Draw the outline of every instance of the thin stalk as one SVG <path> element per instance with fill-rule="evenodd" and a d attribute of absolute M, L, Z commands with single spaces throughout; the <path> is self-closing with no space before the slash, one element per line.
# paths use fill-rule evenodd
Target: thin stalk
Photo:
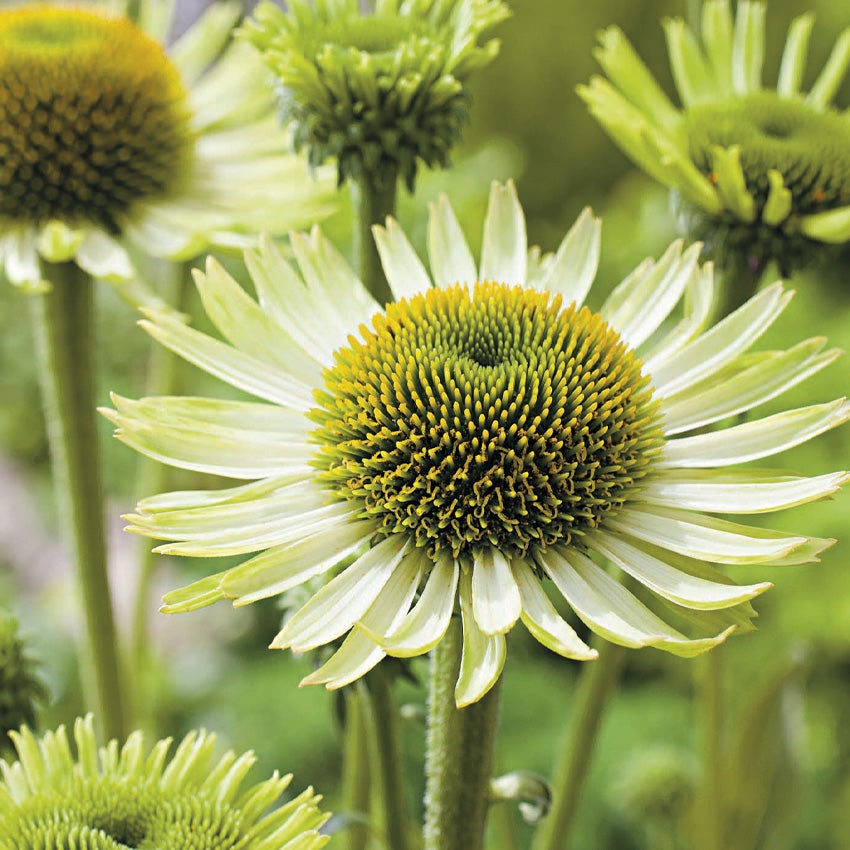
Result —
<path fill-rule="evenodd" d="M 366 685 L 370 694 L 376 746 L 375 759 L 377 789 L 383 813 L 385 844 L 393 850 L 408 850 L 411 846 L 411 828 L 404 791 L 405 786 L 402 772 L 398 717 L 390 679 L 381 664 L 367 675 Z"/>
<path fill-rule="evenodd" d="M 454 618 L 446 634 L 433 652 L 427 743 L 424 850 L 483 850 L 498 721 L 500 680 L 481 700 L 462 709 L 455 708 L 454 690 L 459 671 L 462 651 L 462 631 L 459 619 Z"/>
<path fill-rule="evenodd" d="M 553 803 L 550 811 L 538 830 L 533 844 L 534 850 L 568 850 L 570 835 L 579 806 L 581 794 L 590 764 L 593 751 L 608 701 L 619 679 L 626 654 L 624 647 L 596 640 L 599 657 L 596 661 L 586 662 L 583 666 L 562 754 L 553 774 Z"/>
<path fill-rule="evenodd" d="M 369 754 L 368 714 L 369 710 L 368 694 L 362 683 L 358 683 L 342 692 L 345 703 L 345 720 L 343 732 L 343 809 L 359 819 L 351 821 L 345 833 L 348 850 L 366 850 L 370 836 L 368 817 L 370 807 L 371 769 Z"/>
<path fill-rule="evenodd" d="M 387 216 L 395 215 L 397 191 L 397 179 L 390 180 L 386 186 L 378 184 L 373 175 L 366 173 L 357 181 L 352 181 L 351 186 L 354 210 L 355 257 L 359 268 L 360 279 L 379 304 L 384 305 L 394 300 L 386 279 L 371 229 L 374 224 L 384 225 Z"/>
<path fill-rule="evenodd" d="M 93 673 L 95 698 L 88 701 L 95 706 L 106 737 L 124 738 L 127 732 L 116 632 L 107 569 L 103 511 L 103 495 L 94 390 L 93 283 L 90 276 L 71 263 L 45 264 L 44 275 L 54 285 L 48 293 L 30 298 L 38 355 L 39 375 L 47 423 L 53 469 L 60 509 L 71 546 L 83 603 L 89 657 Z"/>
<path fill-rule="evenodd" d="M 698 660 L 697 701 L 699 740 L 702 768 L 702 779 L 697 807 L 699 850 L 722 850 L 725 818 L 723 801 L 724 759 L 725 748 L 724 731 L 724 658 L 723 647 L 717 647 Z"/>

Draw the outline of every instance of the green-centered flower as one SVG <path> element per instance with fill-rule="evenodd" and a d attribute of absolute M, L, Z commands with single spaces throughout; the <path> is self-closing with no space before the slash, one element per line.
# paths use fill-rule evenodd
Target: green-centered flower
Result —
<path fill-rule="evenodd" d="M 169 759 L 170 739 L 160 740 L 149 750 L 140 731 L 132 733 L 121 747 L 116 740 L 98 748 L 91 716 L 75 721 L 73 737 L 77 748 L 74 756 L 64 726 L 37 739 L 26 727 L 12 735 L 18 754 L 17 762 L 0 761 L 0 846 L 5 850 L 51 850 L 61 848 L 80 850 L 127 850 L 150 847 L 159 850 L 317 850 L 330 840 L 317 831 L 328 817 L 317 808 L 321 798 L 308 789 L 295 798 L 270 811 L 292 778 L 275 774 L 267 780 L 244 789 L 244 781 L 256 759 L 251 752 L 238 756 L 230 751 L 214 762 L 215 737 L 203 731 L 188 733 Z"/>
<path fill-rule="evenodd" d="M 763 87 L 762 73 L 765 50 L 765 4 L 740 0 L 734 20 L 728 0 L 705 0 L 699 40 L 680 18 L 663 21 L 673 77 L 682 106 L 674 106 L 618 27 L 605 30 L 595 55 L 610 80 L 597 77 L 578 91 L 615 143 L 651 176 L 675 190 L 681 203 L 682 218 L 691 237 L 705 240 L 708 251 L 722 263 L 744 260 L 752 272 L 760 272 L 769 261 L 776 261 L 783 275 L 808 262 L 823 244 L 850 241 L 850 121 L 831 104 L 850 64 L 850 28 L 840 35 L 827 62 L 807 93 L 801 89 L 813 16 L 806 13 L 790 25 L 775 89 Z"/>
<path fill-rule="evenodd" d="M 412 189 L 420 160 L 430 167 L 444 167 L 468 117 L 469 94 L 465 82 L 472 72 L 492 61 L 500 45 L 494 39 L 478 45 L 481 34 L 510 15 L 502 0 L 378 0 L 372 13 L 364 14 L 357 0 L 291 0 L 287 14 L 267 0 L 259 5 L 244 28 L 245 36 L 257 47 L 280 82 L 284 120 L 292 123 L 296 149 L 307 148 L 311 163 L 318 166 L 330 157 L 336 158 L 339 183 L 369 172 L 378 185 L 393 185 L 400 175 Z"/>
<path fill-rule="evenodd" d="M 35 725 L 37 706 L 47 700 L 47 691 L 36 672 L 36 663 L 18 632 L 18 623 L 15 618 L 0 616 L 0 754 L 8 743 L 7 734 L 22 725 Z"/>
<path fill-rule="evenodd" d="M 267 242 L 246 256 L 259 301 L 255 302 L 211 259 L 196 279 L 208 315 L 227 341 L 219 341 L 165 314 L 151 313 L 144 327 L 166 347 L 265 403 L 176 397 L 114 400 L 116 410 L 106 411 L 120 439 L 148 456 L 186 468 L 249 481 L 229 490 L 167 493 L 143 501 L 130 519 L 132 531 L 170 541 L 158 552 L 205 557 L 258 553 L 240 565 L 166 595 L 164 611 L 188 611 L 226 598 L 242 605 L 286 591 L 351 560 L 288 621 L 271 646 L 305 651 L 346 637 L 336 654 L 304 682 L 340 687 L 363 675 L 385 655 L 425 654 L 440 641 L 454 613 L 463 619 L 464 655 L 455 697 L 460 705 L 479 699 L 499 677 L 505 658 L 505 636 L 520 619 L 539 642 L 568 658 L 591 659 L 596 655 L 558 613 L 546 590 L 554 590 L 594 632 L 628 647 L 654 646 L 684 656 L 701 653 L 750 623 L 750 600 L 770 585 L 734 586 L 713 564 L 799 564 L 814 560 L 831 541 L 769 531 L 717 518 L 713 514 L 766 512 L 825 497 L 847 479 L 845 472 L 809 477 L 735 467 L 777 453 L 850 419 L 850 404 L 842 400 L 771 415 L 709 433 L 703 430 L 773 398 L 836 359 L 820 337 L 783 351 L 747 352 L 791 298 L 777 282 L 713 327 L 706 328 L 713 295 L 711 265 L 698 266 L 699 247 L 674 243 L 658 262 L 646 261 L 624 280 L 596 313 L 583 305 L 597 270 L 600 223 L 585 211 L 552 256 L 528 251 L 523 213 L 512 185 L 493 187 L 485 223 L 481 261 L 476 263 L 446 198 L 431 210 L 428 272 L 395 220 L 374 231 L 395 303 L 377 304 L 320 232 L 292 238 L 300 275 Z M 632 578 L 628 588 L 610 574 L 600 562 L 609 560 Z M 662 619 L 641 600 L 667 611 Z"/>
<path fill-rule="evenodd" d="M 246 45 L 225 46 L 239 14 L 239 3 L 216 4 L 166 53 L 155 36 L 164 36 L 162 13 L 170 5 L 144 0 L 141 13 L 154 35 L 122 16 L 113 15 L 101 4 L 11 6 L 0 11 L 0 266 L 12 283 L 31 289 L 45 288 L 39 258 L 55 263 L 73 261 L 95 277 L 121 281 L 134 279 L 133 252 L 184 261 L 213 246 L 244 246 L 260 230 L 281 233 L 315 219 L 326 203 L 331 185 L 316 185 L 300 159 L 289 153 L 290 139 L 277 129 L 274 100 L 267 71 Z"/>

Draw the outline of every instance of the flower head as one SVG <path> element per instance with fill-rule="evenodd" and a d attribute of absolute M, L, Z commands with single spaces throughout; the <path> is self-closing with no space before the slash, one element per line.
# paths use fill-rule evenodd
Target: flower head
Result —
<path fill-rule="evenodd" d="M 91 715 L 74 723 L 75 757 L 63 726 L 37 740 L 26 727 L 12 734 L 18 753 L 18 762 L 0 761 L 0 831 L 6 848 L 74 847 L 91 850 L 145 847 L 179 850 L 317 850 L 330 840 L 317 832 L 327 818 L 318 808 L 320 798 L 309 789 L 269 813 L 292 778 L 277 775 L 241 791 L 246 776 L 256 760 L 250 751 L 238 757 L 230 751 L 214 764 L 215 737 L 202 731 L 188 733 L 168 760 L 171 739 L 161 740 L 148 751 L 141 732 L 133 732 L 120 748 L 116 739 L 100 749 L 97 744 Z"/>
<path fill-rule="evenodd" d="M 208 314 L 228 342 L 217 341 L 166 315 L 152 313 L 145 326 L 155 338 L 190 361 L 267 403 L 190 398 L 114 399 L 117 437 L 151 457 L 188 468 L 250 481 L 229 490 L 167 493 L 144 501 L 129 519 L 136 532 L 171 541 L 158 550 L 171 554 L 209 556 L 258 553 L 242 564 L 167 595 L 165 611 L 191 610 L 228 597 L 238 606 L 280 593 L 344 565 L 285 625 L 272 646 L 306 651 L 347 637 L 328 662 L 304 681 L 339 687 L 361 676 L 385 655 L 424 654 L 438 643 L 456 612 L 463 618 L 464 656 L 456 694 L 459 705 L 479 699 L 501 674 L 506 635 L 520 619 L 541 643 L 570 659 L 596 657 L 551 603 L 545 587 L 551 586 L 593 631 L 629 647 L 655 646 L 685 656 L 703 652 L 750 623 L 750 600 L 770 585 L 735 586 L 711 564 L 798 564 L 813 560 L 831 542 L 753 528 L 714 517 L 715 513 L 759 513 L 824 497 L 846 480 L 845 473 L 810 477 L 731 468 L 794 446 L 850 418 L 850 406 L 843 400 L 768 416 L 706 434 L 700 429 L 756 407 L 831 362 L 837 355 L 816 338 L 784 351 L 746 353 L 791 297 L 777 282 L 714 327 L 705 328 L 712 299 L 712 269 L 698 266 L 699 247 L 674 243 L 658 262 L 646 261 L 621 283 L 597 313 L 583 305 L 597 270 L 600 223 L 585 211 L 552 256 L 528 251 L 523 213 L 511 184 L 492 188 L 480 263 L 476 263 L 445 197 L 431 211 L 428 272 L 393 219 L 374 231 L 395 303 L 378 305 L 320 232 L 292 238 L 300 274 L 282 260 L 269 241 L 246 257 L 260 301 L 255 303 L 212 259 L 196 280 Z M 632 577 L 628 588 L 600 565 L 608 560 Z M 644 592 L 668 613 L 664 620 L 643 603 Z"/>
<path fill-rule="evenodd" d="M 368 171 L 380 185 L 392 185 L 400 174 L 412 189 L 420 160 L 430 167 L 444 167 L 466 121 L 469 95 L 464 82 L 473 71 L 489 63 L 499 50 L 496 39 L 479 46 L 478 37 L 510 14 L 502 0 L 379 0 L 373 13 L 364 15 L 357 0 L 292 0 L 287 14 L 270 2 L 261 3 L 243 30 L 281 82 L 284 119 L 293 123 L 296 150 L 306 146 L 311 163 L 318 166 L 330 157 L 336 157 L 339 183 Z"/>
<path fill-rule="evenodd" d="M 0 10 L 0 262 L 12 283 L 35 290 L 46 286 L 39 259 L 54 262 L 74 261 L 94 276 L 120 281 L 134 278 L 133 251 L 176 260 L 187 260 L 212 246 L 244 246 L 261 229 L 282 233 L 320 213 L 330 186 L 317 186 L 297 158 L 288 153 L 289 138 L 275 129 L 274 101 L 263 66 L 244 45 L 229 48 L 217 59 L 239 14 L 238 4 L 217 4 L 167 54 L 157 39 L 127 18 L 109 13 L 98 3 L 83 5 L 22 5 Z"/>
<path fill-rule="evenodd" d="M 841 34 L 827 63 L 808 92 L 800 90 L 813 18 L 809 13 L 791 23 L 775 89 L 763 87 L 762 71 L 765 49 L 765 4 L 751 0 L 740 0 L 734 21 L 729 0 L 707 0 L 703 7 L 701 43 L 681 19 L 665 20 L 664 26 L 673 77 L 682 105 L 678 109 L 662 90 L 620 30 L 614 26 L 604 31 L 595 55 L 611 81 L 597 77 L 578 91 L 612 139 L 651 176 L 675 190 L 690 237 L 704 240 L 711 255 L 722 263 L 741 257 L 754 272 L 775 261 L 784 275 L 809 261 L 823 244 L 850 241 L 850 127 L 844 113 L 830 105 L 850 65 L 850 28 Z"/>
<path fill-rule="evenodd" d="M 18 621 L 11 617 L 0 617 L 0 753 L 4 750 L 8 733 L 23 724 L 34 725 L 37 705 L 47 700 L 47 690 L 35 673 L 35 663 L 28 651 L 28 647 L 18 634 Z"/>

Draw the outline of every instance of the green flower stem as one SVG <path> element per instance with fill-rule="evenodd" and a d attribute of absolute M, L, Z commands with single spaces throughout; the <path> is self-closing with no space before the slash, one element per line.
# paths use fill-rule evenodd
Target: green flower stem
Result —
<path fill-rule="evenodd" d="M 397 712 L 390 680 L 383 665 L 378 665 L 367 676 L 366 685 L 371 696 L 371 701 L 375 735 L 375 774 L 378 781 L 379 796 L 383 807 L 385 845 L 393 850 L 409 850 L 411 843 L 411 830 L 405 797 L 405 784 L 402 771 Z"/>
<path fill-rule="evenodd" d="M 583 665 L 566 739 L 560 762 L 556 766 L 553 777 L 553 805 L 535 836 L 534 850 L 567 850 L 574 820 L 579 808 L 580 797 L 608 700 L 615 688 L 626 656 L 626 648 L 600 641 L 593 641 L 599 652 L 599 658 Z"/>
<path fill-rule="evenodd" d="M 346 831 L 348 850 L 366 850 L 370 837 L 370 826 L 366 816 L 370 809 L 371 769 L 369 754 L 369 736 L 367 718 L 369 710 L 367 694 L 361 681 L 344 690 L 345 708 L 345 721 L 343 733 L 343 810 L 356 816 L 362 816 L 362 820 L 353 821 Z"/>
<path fill-rule="evenodd" d="M 723 704 L 724 660 L 721 646 L 712 650 L 696 664 L 697 680 L 697 704 L 702 770 L 701 792 L 697 802 L 698 850 L 723 850 L 723 837 L 725 818 L 723 802 L 724 762 L 725 743 L 723 721 L 725 712 Z"/>
<path fill-rule="evenodd" d="M 489 802 L 489 786 L 492 775 L 499 706 L 500 679 L 480 701 L 462 709 L 456 709 L 454 690 L 459 671 L 462 649 L 462 632 L 460 620 L 454 617 L 448 631 L 436 648 L 433 655 L 427 743 L 424 850 L 482 850 Z"/>
<path fill-rule="evenodd" d="M 715 305 L 716 314 L 714 318 L 715 322 L 720 320 L 741 306 L 756 293 L 766 270 L 766 265 L 755 265 L 741 252 L 731 252 L 726 264 L 719 278 L 719 293 Z"/>
<path fill-rule="evenodd" d="M 351 186 L 354 211 L 355 254 L 361 280 L 370 292 L 381 305 L 386 305 L 394 300 L 386 279 L 371 229 L 374 224 L 384 225 L 387 216 L 395 215 L 398 179 L 390 180 L 387 186 L 380 186 L 372 174 L 364 172 L 360 179 L 352 182 Z"/>
<path fill-rule="evenodd" d="M 94 392 L 93 280 L 73 263 L 45 264 L 44 276 L 54 284 L 48 293 L 31 298 L 39 364 L 40 377 L 53 465 L 60 506 L 71 543 L 82 594 L 89 652 L 93 668 L 97 707 L 105 737 L 123 739 L 126 734 L 117 638 L 107 572 L 103 509 L 103 499 Z"/>

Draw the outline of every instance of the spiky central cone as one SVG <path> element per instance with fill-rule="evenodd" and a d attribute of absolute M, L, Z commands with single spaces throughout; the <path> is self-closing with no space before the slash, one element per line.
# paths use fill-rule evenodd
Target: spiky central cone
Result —
<path fill-rule="evenodd" d="M 760 210 L 767 200 L 769 189 L 768 173 L 772 169 L 779 172 L 792 195 L 792 209 L 795 214 L 808 214 L 850 203 L 850 123 L 835 111 L 819 111 L 803 101 L 783 98 L 774 92 L 760 92 L 729 102 L 693 106 L 685 113 L 691 155 L 697 166 L 707 174 L 711 173 L 712 147 L 718 145 L 725 148 L 738 144 L 747 187 L 754 196 Z"/>
<path fill-rule="evenodd" d="M 465 558 L 480 546 L 490 545 L 511 556 L 524 554 L 531 548 L 568 543 L 625 503 L 649 469 L 662 443 L 652 393 L 633 352 L 601 318 L 586 308 L 563 307 L 560 296 L 483 281 L 471 289 L 461 286 L 439 289 L 391 305 L 343 349 L 338 351 L 311 417 L 317 424 L 319 480 L 342 498 L 362 503 L 363 515 L 379 519 L 386 534 L 408 534 L 415 545 Z"/>
<path fill-rule="evenodd" d="M 159 46 L 130 21 L 75 8 L 37 6 L 13 9 L 0 14 L 0 219 L 38 223 L 56 219 L 72 224 L 90 222 L 116 233 L 140 201 L 165 197 L 179 188 L 191 160 L 192 143 L 186 97 L 178 73 Z"/>
<path fill-rule="evenodd" d="M 106 777 L 77 777 L 72 781 L 61 793 L 52 790 L 30 797 L 22 802 L 10 820 L 12 826 L 11 847 L 38 850 L 70 847 L 88 850 L 144 850 L 149 847 L 161 850 L 231 850 L 244 844 L 240 812 L 216 800 L 214 794 L 198 793 L 197 789 L 168 793 L 152 784 L 126 776 Z"/>

